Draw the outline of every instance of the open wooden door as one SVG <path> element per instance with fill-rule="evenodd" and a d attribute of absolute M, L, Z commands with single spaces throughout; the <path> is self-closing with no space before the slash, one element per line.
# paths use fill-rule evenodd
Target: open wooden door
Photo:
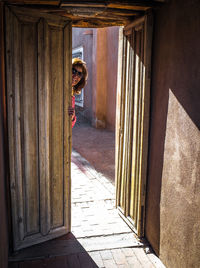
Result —
<path fill-rule="evenodd" d="M 71 24 L 69 20 L 59 17 L 45 14 L 29 9 L 6 7 L 6 60 L 7 82 L 7 103 L 9 147 L 10 185 L 14 251 L 23 248 L 63 235 L 70 231 L 70 168 L 71 146 L 71 124 L 68 114 L 68 107 L 71 101 Z"/>
<path fill-rule="evenodd" d="M 144 224 L 146 181 L 147 160 L 148 142 L 149 109 L 150 95 L 150 76 L 151 54 L 152 30 L 152 18 L 150 14 L 137 20 L 120 30 L 118 72 L 117 106 L 116 125 L 116 204 L 122 216 L 135 232 L 141 237 L 144 235 Z"/>

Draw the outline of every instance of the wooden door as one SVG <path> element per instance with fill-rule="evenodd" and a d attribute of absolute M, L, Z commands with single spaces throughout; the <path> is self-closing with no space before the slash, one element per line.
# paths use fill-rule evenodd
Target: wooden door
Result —
<path fill-rule="evenodd" d="M 28 9 L 6 7 L 6 58 L 7 80 L 7 101 L 9 148 L 10 183 L 14 251 L 16 250 L 60 236 L 70 231 L 70 175 L 71 125 L 67 110 L 71 100 L 71 24 L 69 20 L 63 18 L 40 13 L 40 12 Z"/>
<path fill-rule="evenodd" d="M 151 53 L 152 25 L 152 17 L 149 15 L 135 21 L 121 30 L 120 34 L 118 72 L 117 106 L 116 137 L 116 204 L 122 216 L 131 227 L 139 236 L 143 236 L 144 232 L 145 203 L 146 181 L 147 160 L 148 142 L 149 107 L 150 97 L 150 75 Z"/>

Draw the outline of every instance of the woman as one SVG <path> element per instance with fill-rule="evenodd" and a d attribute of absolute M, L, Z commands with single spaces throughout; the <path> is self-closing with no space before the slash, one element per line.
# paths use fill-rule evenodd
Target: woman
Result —
<path fill-rule="evenodd" d="M 82 89 L 85 85 L 87 81 L 88 73 L 87 69 L 86 64 L 85 62 L 78 58 L 74 58 L 72 61 L 72 107 L 71 105 L 68 109 L 68 112 L 71 117 L 72 121 L 72 129 L 74 126 L 76 121 L 75 108 L 75 95 L 79 95 L 80 94 Z"/>

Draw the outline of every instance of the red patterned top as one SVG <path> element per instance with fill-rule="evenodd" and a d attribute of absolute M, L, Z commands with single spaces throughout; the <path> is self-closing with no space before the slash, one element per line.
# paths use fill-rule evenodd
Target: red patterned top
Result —
<path fill-rule="evenodd" d="M 72 128 L 73 128 L 76 122 L 75 108 L 75 96 L 72 96 L 72 108 L 74 108 L 74 115 L 72 117 Z"/>

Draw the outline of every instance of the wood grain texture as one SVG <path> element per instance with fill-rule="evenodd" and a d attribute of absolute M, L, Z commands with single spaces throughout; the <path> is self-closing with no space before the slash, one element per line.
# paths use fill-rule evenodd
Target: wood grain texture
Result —
<path fill-rule="evenodd" d="M 58 226 L 62 226 L 63 222 L 63 107 L 63 69 L 59 67 L 63 65 L 63 58 L 62 60 L 63 53 L 60 52 L 63 51 L 62 42 L 63 37 L 62 32 L 58 28 L 50 26 L 49 30 L 50 38 L 50 90 L 51 98 L 50 123 L 51 121 L 50 130 L 50 166 L 51 170 L 50 177 L 51 201 L 50 205 L 51 209 L 51 225 L 53 228 Z"/>
<path fill-rule="evenodd" d="M 9 240 L 8 236 L 10 229 L 10 219 L 7 212 L 11 206 L 6 197 L 8 196 L 8 151 L 7 122 L 6 99 L 6 84 L 5 61 L 6 63 L 5 55 L 6 57 L 5 48 L 5 20 L 4 7 L 4 3 L 1 2 L 0 5 L 0 96 L 0 124 L 1 128 L 0 133 L 0 188 L 0 213 L 1 217 L 0 222 L 0 235 L 1 239 L 0 254 L 0 267 L 7 267 L 8 259 L 8 250 Z"/>
<path fill-rule="evenodd" d="M 26 5 L 59 5 L 59 2 L 61 1 L 57 0 L 6 0 L 6 2 L 11 4 Z"/>
<path fill-rule="evenodd" d="M 72 75 L 71 77 L 72 61 L 72 25 L 70 21 L 69 25 L 64 28 L 64 47 L 69 49 L 65 49 L 64 52 L 63 65 L 64 63 L 64 90 L 63 94 L 64 115 L 65 113 L 64 120 L 64 143 L 63 141 L 64 149 L 64 193 L 65 191 L 64 200 L 64 207 L 66 208 L 64 211 L 64 220 L 65 226 L 67 226 L 69 232 L 71 229 L 71 163 L 72 141 L 72 136 L 71 119 L 68 114 L 68 107 L 71 106 L 71 83 Z"/>
<path fill-rule="evenodd" d="M 148 78 L 150 64 L 152 27 L 147 27 L 150 14 L 148 16 L 141 18 L 124 28 L 124 39 L 123 52 L 119 56 L 123 56 L 124 64 L 122 69 L 120 83 L 118 87 L 118 94 L 120 97 L 117 104 L 120 109 L 119 115 L 117 117 L 117 122 L 116 129 L 120 128 L 121 133 L 117 132 L 116 134 L 117 138 L 117 150 L 116 154 L 117 164 L 116 172 L 117 190 L 117 205 L 129 224 L 134 231 L 140 236 L 144 236 L 144 216 L 145 198 L 146 176 L 147 162 L 148 140 L 149 108 L 149 101 L 150 96 L 149 92 L 150 88 L 150 75 Z"/>
<path fill-rule="evenodd" d="M 119 151 L 115 153 L 118 153 L 118 171 L 116 172 L 117 178 L 117 191 L 118 195 L 117 202 L 118 206 L 122 209 L 123 213 L 125 212 L 124 209 L 123 199 L 124 183 L 124 179 L 122 182 L 123 166 L 124 156 L 123 147 L 124 141 L 125 115 L 126 92 L 126 72 L 122 70 L 126 70 L 127 48 L 127 43 L 122 30 L 122 51 L 121 58 L 122 56 L 121 76 L 121 85 L 119 85 L 120 91 L 119 89 L 119 94 L 121 98 L 119 100 L 119 109 L 120 111 L 118 117 L 119 115 L 119 121 L 118 119 L 119 125 L 119 145 L 118 147 Z M 118 128 L 117 126 L 116 129 Z"/>
<path fill-rule="evenodd" d="M 38 161 L 39 163 L 38 154 L 38 102 L 37 79 L 37 39 L 36 24 L 31 22 L 31 23 L 22 24 L 20 28 L 21 32 L 21 66 L 17 67 L 22 71 L 19 78 L 22 82 L 20 95 L 21 107 L 21 139 L 22 143 L 23 187 L 24 191 L 23 196 L 26 201 L 24 215 L 26 224 L 25 226 L 27 235 L 39 232 L 39 201 L 38 197 L 39 193 L 39 176 Z"/>
<path fill-rule="evenodd" d="M 14 243 L 14 248 L 18 249 L 53 238 L 66 233 L 70 230 L 70 203 L 65 201 L 70 195 L 70 156 L 71 138 L 64 144 L 65 137 L 70 137 L 70 122 L 65 105 L 70 101 L 71 95 L 70 81 L 66 82 L 64 75 L 65 68 L 64 64 L 71 66 L 70 57 L 66 58 L 67 52 L 71 47 L 71 25 L 68 20 L 50 16 L 41 17 L 41 13 L 23 11 L 16 8 L 6 8 L 6 15 L 7 37 L 6 43 L 7 57 L 7 82 L 8 120 L 11 194 Z M 63 124 L 69 124 L 66 129 Z M 70 73 L 68 68 L 67 80 Z M 64 156 L 66 149 L 69 153 Z M 64 176 L 67 170 L 68 176 Z M 63 41 L 68 38 L 68 42 Z"/>
<path fill-rule="evenodd" d="M 38 10 L 47 14 L 54 14 L 66 18 L 71 19 L 73 27 L 87 27 L 91 28 L 115 26 L 126 26 L 132 21 L 139 17 L 144 16 L 149 9 L 161 7 L 165 2 L 164 0 L 160 0 L 155 1 L 151 0 L 130 0 L 124 1 L 120 0 L 98 1 L 89 0 L 71 1 L 67 1 L 63 0 L 59 1 L 47 0 L 42 1 L 24 0 L 5 0 L 6 4 L 20 5 L 20 8 L 27 7 L 34 8 L 35 5 Z"/>
<path fill-rule="evenodd" d="M 115 137 L 115 175 L 116 195 L 116 207 L 119 206 L 120 188 L 120 164 L 121 164 L 120 160 L 120 156 L 119 152 L 121 152 L 120 147 L 121 128 L 121 124 L 120 119 L 121 119 L 120 115 L 121 109 L 121 101 L 122 95 L 121 97 L 122 92 L 121 88 L 122 84 L 122 80 L 123 56 L 123 50 L 124 42 L 123 33 L 123 29 L 122 26 L 119 30 L 119 38 L 118 57 L 118 72 L 117 89 L 116 108 L 116 120 Z"/>

